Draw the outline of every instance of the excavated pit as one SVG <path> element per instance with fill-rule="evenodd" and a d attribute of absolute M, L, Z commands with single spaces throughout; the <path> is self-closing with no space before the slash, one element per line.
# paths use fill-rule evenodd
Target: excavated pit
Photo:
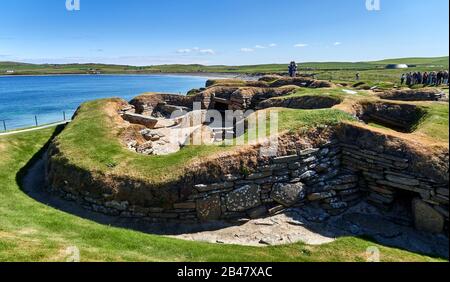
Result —
<path fill-rule="evenodd" d="M 422 89 L 409 89 L 391 90 L 382 92 L 375 94 L 382 99 L 388 100 L 409 101 L 438 101 L 442 100 L 446 98 L 446 96 L 444 92 L 438 89 L 434 88 L 426 88 Z"/>
<path fill-rule="evenodd" d="M 357 106 L 356 116 L 361 120 L 368 124 L 373 123 L 404 133 L 410 133 L 414 131 L 421 120 L 427 114 L 425 110 L 415 105 L 397 103 L 393 103 L 385 101 L 371 101 L 369 102 L 362 102 Z"/>
<path fill-rule="evenodd" d="M 336 105 L 340 104 L 342 101 L 341 99 L 327 96 L 312 96 L 306 95 L 304 96 L 296 97 L 280 99 L 272 99 L 266 100 L 258 104 L 257 109 L 264 109 L 274 107 L 279 107 L 297 109 L 309 109 L 307 110 L 316 109 L 320 109 L 331 108 Z"/>

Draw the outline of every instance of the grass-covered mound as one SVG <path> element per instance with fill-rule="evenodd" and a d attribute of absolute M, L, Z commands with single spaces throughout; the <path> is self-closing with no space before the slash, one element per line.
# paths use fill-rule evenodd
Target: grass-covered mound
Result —
<path fill-rule="evenodd" d="M 373 246 L 380 248 L 381 260 L 385 262 L 392 261 L 441 261 L 436 259 L 393 248 L 385 247 L 363 238 L 340 238 L 329 244 L 318 246 L 310 246 L 299 243 L 291 245 L 262 248 L 212 244 L 177 240 L 99 224 L 57 210 L 35 201 L 22 192 L 19 184 L 23 175 L 18 173 L 45 144 L 52 136 L 54 128 L 41 130 L 0 138 L 0 218 L 0 261 L 65 261 L 68 257 L 67 248 L 76 247 L 80 250 L 81 261 L 230 261 L 295 261 L 299 262 L 322 261 L 351 261 L 362 262 L 367 260 L 366 249 Z M 96 137 L 90 140 L 100 140 Z M 97 102 L 97 107 L 102 104 Z"/>
<path fill-rule="evenodd" d="M 179 152 L 165 156 L 145 156 L 127 150 L 120 137 L 124 130 L 124 124 L 117 115 L 118 106 L 125 102 L 118 99 L 108 99 L 84 103 L 77 112 L 76 117 L 56 139 L 55 144 L 57 153 L 53 158 L 75 166 L 81 169 L 100 173 L 106 175 L 119 175 L 144 180 L 155 183 L 167 182 L 175 180 L 183 175 L 195 163 L 201 162 L 207 157 L 211 158 L 220 153 L 232 152 L 238 148 L 232 146 L 216 145 L 186 146 Z M 319 125 L 335 125 L 344 120 L 353 120 L 351 116 L 339 110 L 329 109 L 311 111 L 307 110 L 277 109 L 279 113 L 279 132 L 288 130 L 313 128 Z"/>

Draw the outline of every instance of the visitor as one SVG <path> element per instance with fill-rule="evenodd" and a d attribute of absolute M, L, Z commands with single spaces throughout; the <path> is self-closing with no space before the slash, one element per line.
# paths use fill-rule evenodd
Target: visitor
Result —
<path fill-rule="evenodd" d="M 418 71 L 417 76 L 417 84 L 422 84 L 423 76 L 420 71 L 419 73 Z"/>
<path fill-rule="evenodd" d="M 356 81 L 359 81 L 360 79 L 360 73 L 356 73 Z"/>
<path fill-rule="evenodd" d="M 412 77 L 411 73 L 408 73 L 406 76 L 406 84 L 407 86 L 411 86 L 412 84 Z"/>
<path fill-rule="evenodd" d="M 424 72 L 423 76 L 422 81 L 424 85 L 428 85 L 428 75 L 429 77 L 428 72 Z"/>
<path fill-rule="evenodd" d="M 406 75 L 404 74 L 402 74 L 401 79 L 401 85 L 403 85 L 404 84 L 406 79 Z"/>
<path fill-rule="evenodd" d="M 437 84 L 437 74 L 434 70 L 431 74 L 430 83 L 431 86 L 436 86 Z"/>
<path fill-rule="evenodd" d="M 445 70 L 443 76 L 443 83 L 444 85 L 448 85 L 449 83 L 449 74 L 448 70 Z"/>
<path fill-rule="evenodd" d="M 290 64 L 288 70 L 289 68 L 289 76 L 291 77 L 295 77 L 297 76 L 297 72 L 298 68 L 296 63 L 293 60 Z"/>
<path fill-rule="evenodd" d="M 418 77 L 417 78 L 417 74 L 415 71 L 412 76 L 412 85 L 418 84 L 417 83 Z"/>

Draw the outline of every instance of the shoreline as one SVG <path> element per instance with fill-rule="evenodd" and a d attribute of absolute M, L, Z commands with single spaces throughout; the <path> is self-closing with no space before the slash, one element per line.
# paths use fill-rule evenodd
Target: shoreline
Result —
<path fill-rule="evenodd" d="M 196 77 L 202 77 L 212 79 L 228 79 L 237 78 L 247 80 L 254 80 L 261 76 L 260 75 L 256 75 L 236 73 L 118 73 L 96 74 L 79 74 L 73 73 L 75 74 L 20 74 L 4 75 L 0 75 L 0 78 L 9 77 L 47 77 L 70 76 L 161 76 Z"/>

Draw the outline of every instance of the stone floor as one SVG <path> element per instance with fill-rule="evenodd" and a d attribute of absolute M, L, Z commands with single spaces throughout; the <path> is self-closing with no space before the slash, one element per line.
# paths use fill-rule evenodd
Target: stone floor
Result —
<path fill-rule="evenodd" d="M 420 253 L 438 255 L 442 257 L 448 257 L 449 249 L 449 242 L 448 237 L 441 235 L 434 235 L 416 231 L 410 226 L 396 224 L 385 218 L 392 215 L 386 214 L 382 215 L 377 209 L 366 203 L 361 203 L 340 216 L 330 217 L 323 211 L 315 207 L 290 209 L 280 214 L 267 218 L 248 221 L 238 226 L 225 227 L 221 229 L 176 235 L 172 237 L 188 240 L 203 241 L 214 243 L 256 246 L 278 245 L 301 242 L 311 245 L 318 245 L 333 242 L 337 238 L 347 236 L 369 236 L 379 243 Z"/>

